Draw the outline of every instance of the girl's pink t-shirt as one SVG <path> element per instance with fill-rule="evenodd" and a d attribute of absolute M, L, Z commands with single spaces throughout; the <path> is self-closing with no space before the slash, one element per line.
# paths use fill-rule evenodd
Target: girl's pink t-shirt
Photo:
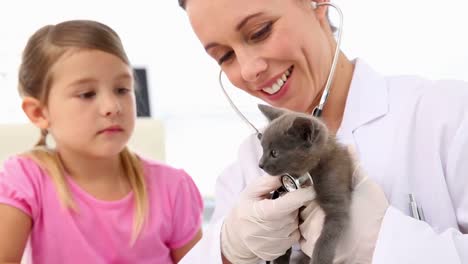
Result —
<path fill-rule="evenodd" d="M 78 208 L 77 213 L 63 207 L 58 198 L 56 189 L 48 174 L 29 158 L 15 156 L 5 162 L 4 169 L 0 174 L 0 202 L 17 208 L 31 217 L 33 223 L 30 238 L 33 264 L 78 263 L 114 264 L 121 263 L 172 263 L 170 252 L 182 246 L 194 238 L 202 223 L 203 202 L 200 193 L 190 176 L 184 171 L 153 161 L 143 159 L 149 199 L 149 211 L 146 223 L 134 245 L 130 245 L 133 225 L 134 198 L 132 192 L 122 199 L 115 201 L 104 201 L 96 199 L 82 189 L 68 176 L 67 180 L 73 198 Z"/>

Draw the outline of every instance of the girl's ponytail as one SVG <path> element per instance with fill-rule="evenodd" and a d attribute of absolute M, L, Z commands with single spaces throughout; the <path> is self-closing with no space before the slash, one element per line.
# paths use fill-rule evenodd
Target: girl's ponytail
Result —
<path fill-rule="evenodd" d="M 41 129 L 41 133 L 40 138 L 36 144 L 35 145 L 36 147 L 41 146 L 46 146 L 46 140 L 48 133 L 49 132 L 45 129 Z"/>
<path fill-rule="evenodd" d="M 133 227 L 133 234 L 131 239 L 131 243 L 133 244 L 141 231 L 144 225 L 148 211 L 148 194 L 146 186 L 146 182 L 143 169 L 142 163 L 140 159 L 126 147 L 120 154 L 124 171 L 127 176 L 134 194 L 135 203 L 135 207 Z"/>

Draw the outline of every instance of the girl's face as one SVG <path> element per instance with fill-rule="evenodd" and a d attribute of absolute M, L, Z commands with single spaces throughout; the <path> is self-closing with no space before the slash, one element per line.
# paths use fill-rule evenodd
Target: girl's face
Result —
<path fill-rule="evenodd" d="M 126 145 L 133 131 L 136 117 L 136 110 L 132 69 L 118 57 L 108 53 L 96 50 L 74 50 L 61 57 L 51 70 L 52 82 L 46 110 L 46 115 L 49 124 L 48 128 L 54 139 L 58 150 L 82 154 L 93 157 L 109 157 L 118 154 Z"/>
<path fill-rule="evenodd" d="M 333 38 L 326 15 L 326 8 L 322 6 L 313 11 L 310 1 L 301 0 L 187 0 L 186 9 L 193 29 L 205 48 L 207 53 L 217 61 L 233 85 L 259 98 L 274 106 L 282 107 L 301 112 L 311 112 L 318 100 L 327 79 L 334 51 Z"/>

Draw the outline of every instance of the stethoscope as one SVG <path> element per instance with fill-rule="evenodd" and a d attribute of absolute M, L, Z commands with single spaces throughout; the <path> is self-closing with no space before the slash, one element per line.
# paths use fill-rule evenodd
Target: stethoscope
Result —
<path fill-rule="evenodd" d="M 337 36 L 337 42 L 332 63 L 326 84 L 318 105 L 314 109 L 312 114 L 316 117 L 321 117 L 324 106 L 327 100 L 335 72 L 337 62 L 341 43 L 341 39 L 343 24 L 343 15 L 341 9 L 335 4 L 328 2 L 317 3 L 315 2 L 311 2 L 313 10 L 319 6 L 328 5 L 336 9 L 339 14 L 340 21 Z M 313 182 L 311 175 L 308 173 L 299 176 L 286 173 L 281 176 L 282 187 L 276 191 L 272 198 L 275 198 L 285 192 L 290 192 L 307 186 L 311 186 Z M 255 130 L 258 139 L 261 140 L 262 134 L 242 113 L 236 106 L 224 88 L 222 81 L 222 70 L 219 71 L 219 84 L 226 98 L 231 106 L 242 119 L 246 123 Z"/>

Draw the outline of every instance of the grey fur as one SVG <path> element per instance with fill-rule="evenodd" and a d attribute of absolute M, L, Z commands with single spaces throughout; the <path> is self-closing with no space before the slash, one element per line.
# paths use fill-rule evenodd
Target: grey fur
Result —
<path fill-rule="evenodd" d="M 332 264 L 335 255 L 335 251 L 341 235 L 349 222 L 349 210 L 351 199 L 351 184 L 353 169 L 352 159 L 346 147 L 338 143 L 334 135 L 330 134 L 323 122 L 313 116 L 264 105 L 258 105 L 260 109 L 270 122 L 263 134 L 261 141 L 263 152 L 259 165 L 265 172 L 271 175 L 280 175 L 286 173 L 297 175 L 302 175 L 309 172 L 313 179 L 318 203 L 326 214 L 322 231 L 316 243 L 310 263 L 315 264 Z M 274 263 L 281 264 L 289 263 L 289 250 L 284 256 L 277 259 Z M 308 258 L 305 254 L 299 263 L 309 263 Z"/>

